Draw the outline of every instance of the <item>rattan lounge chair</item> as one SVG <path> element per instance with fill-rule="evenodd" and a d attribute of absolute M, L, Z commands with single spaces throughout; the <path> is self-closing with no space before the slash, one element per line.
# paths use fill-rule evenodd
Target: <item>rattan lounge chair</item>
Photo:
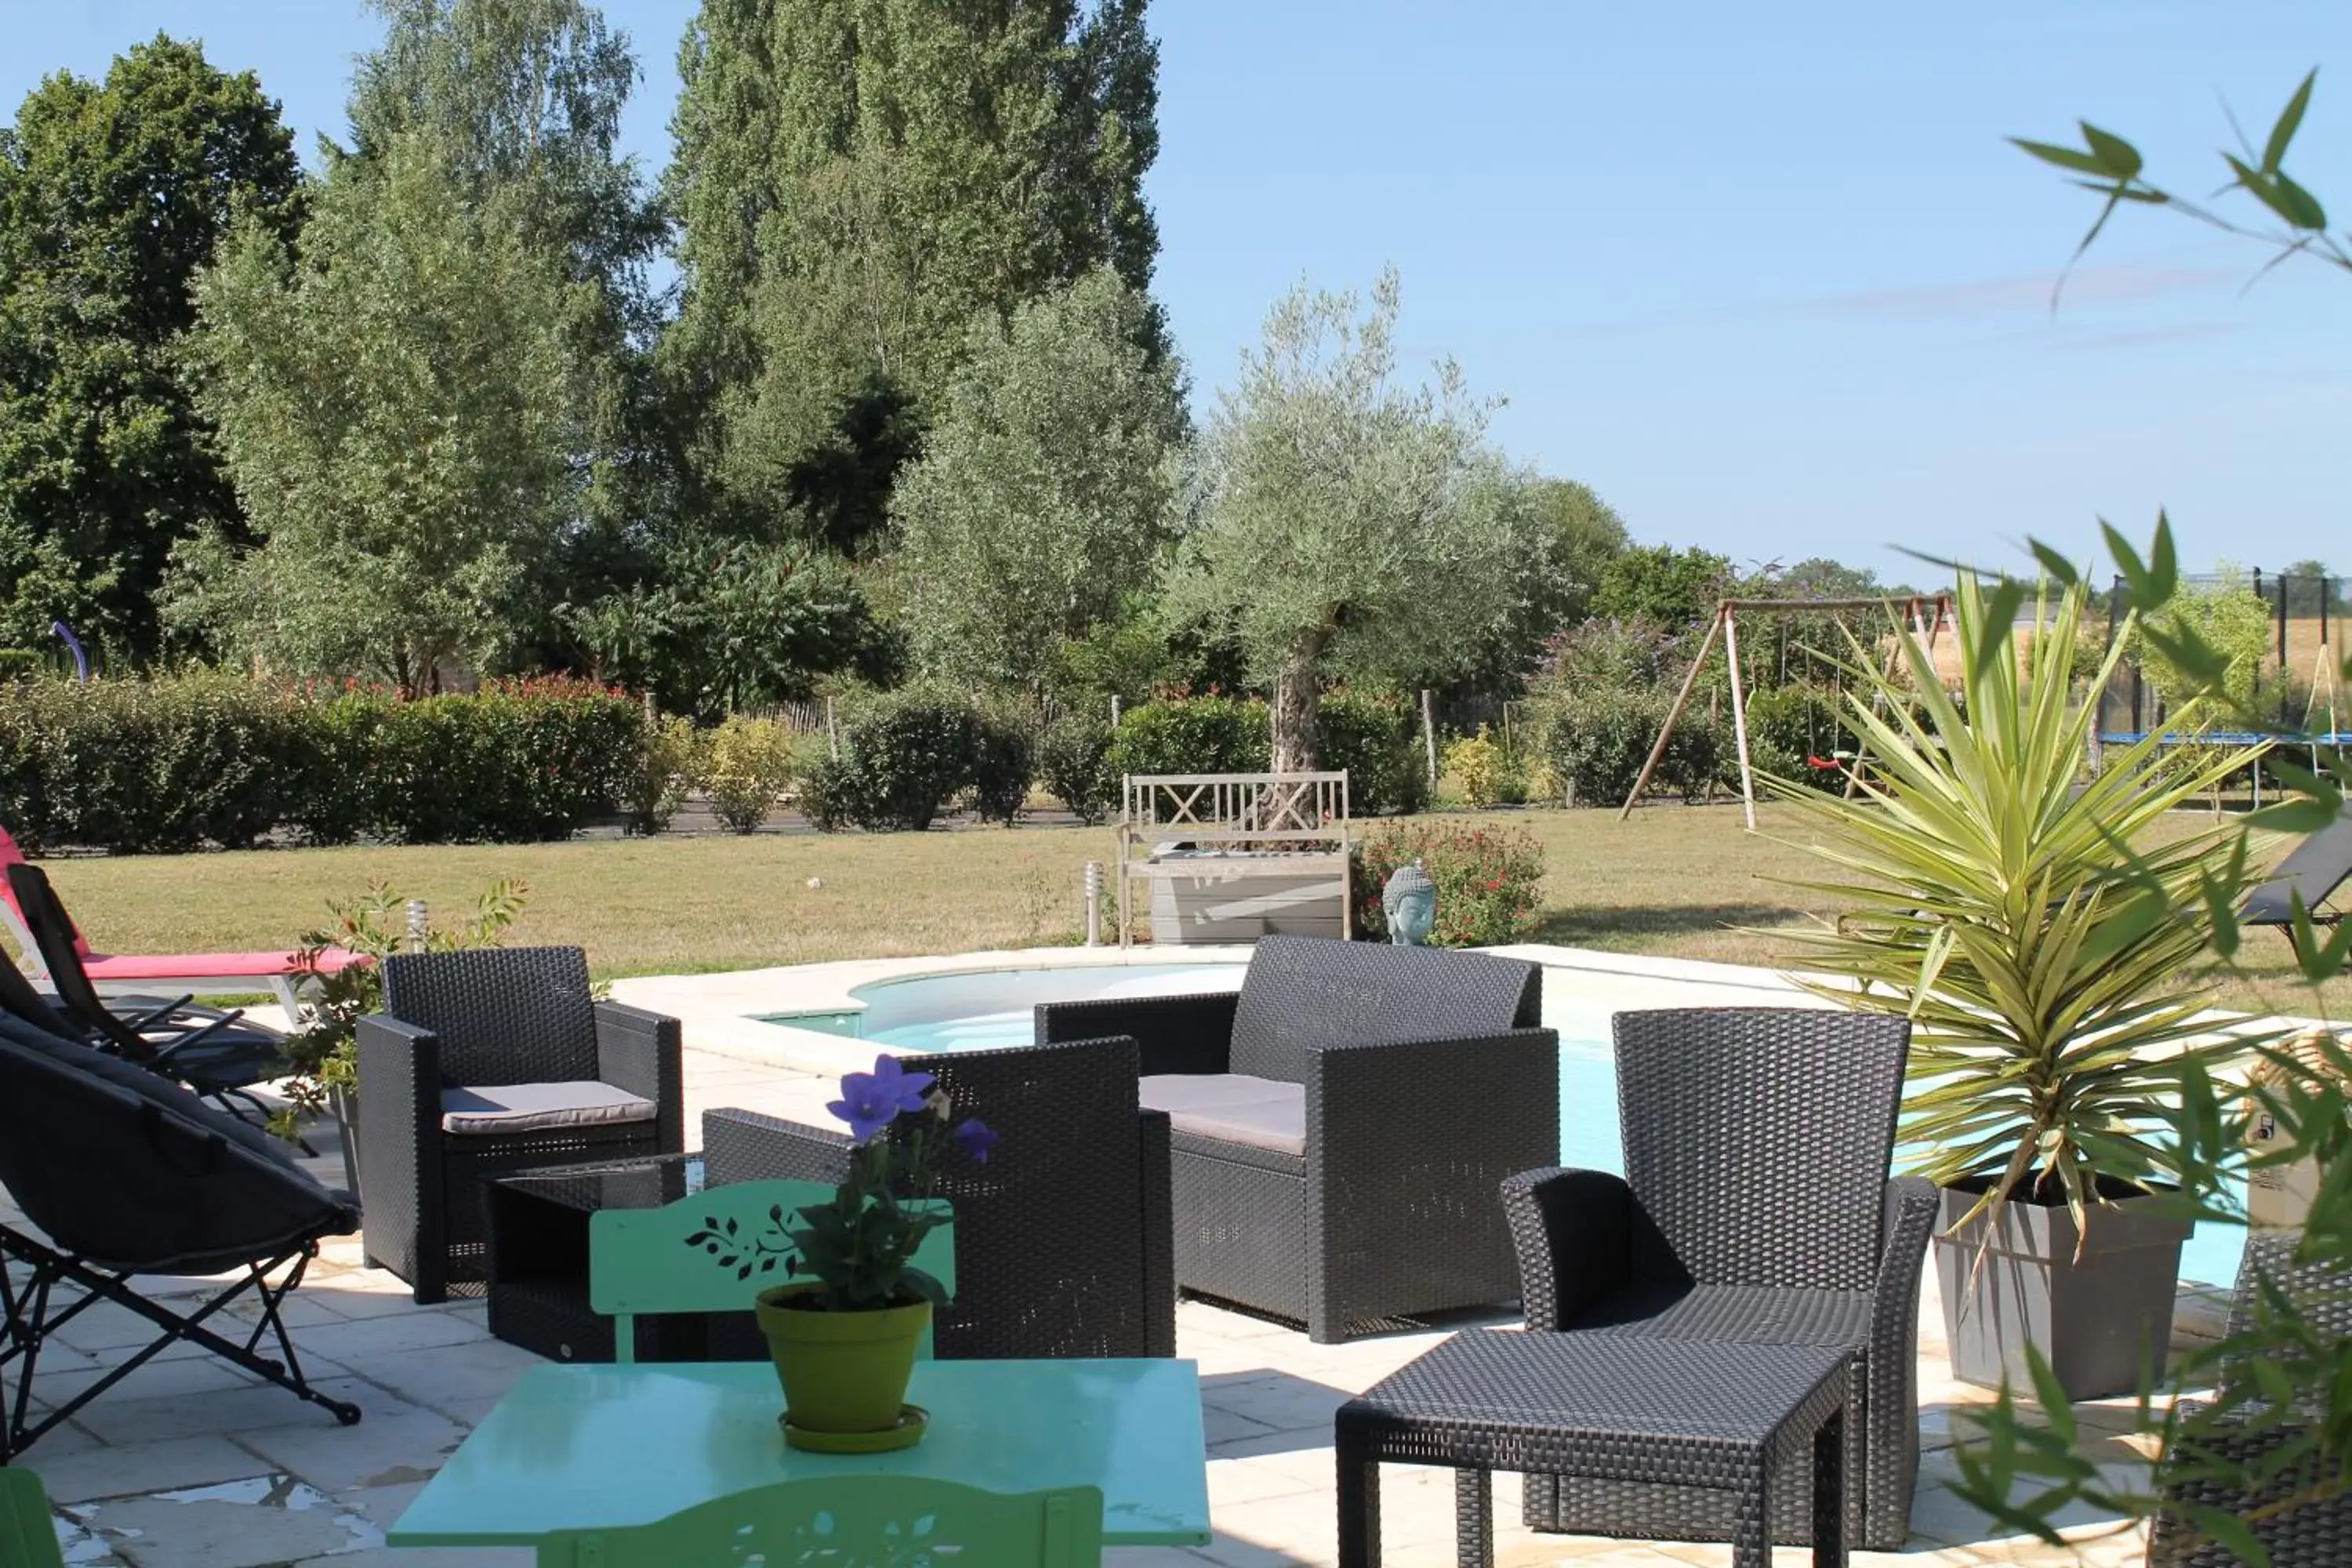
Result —
<path fill-rule="evenodd" d="M 1910 1030 L 1905 1019 L 1808 1009 L 1692 1009 L 1618 1013 L 1614 1031 L 1626 1175 L 1559 1169 L 1526 1172 L 1505 1184 L 1504 1202 L 1519 1256 L 1529 1330 L 1846 1347 L 1860 1360 L 1863 1473 L 1847 1480 L 1861 1503 L 1860 1544 L 1892 1551 L 1905 1541 L 1919 1454 L 1915 1368 L 1918 1289 L 1937 1203 L 1934 1187 L 1917 1177 L 1888 1179 Z M 1691 1541 L 1733 1540 L 1722 1494 L 1672 1487 L 1528 1476 L 1525 1518 L 1536 1530 Z M 1787 1543 L 1809 1539 L 1811 1499 L 1804 1477 L 1789 1474 L 1774 1496 L 1774 1538 Z"/>
<path fill-rule="evenodd" d="M 2315 1412 L 2298 1409 L 2280 1415 L 2241 1406 L 2200 1427 L 2197 1443 L 2168 1457 L 2158 1468 L 2158 1491 L 2173 1506 L 2157 1516 L 2152 1527 L 2148 1562 L 2156 1568 L 2242 1568 L 2239 1557 L 2202 1535 L 2183 1504 L 2212 1508 L 2243 1518 L 2270 1555 L 2273 1568 L 2337 1568 L 2352 1560 L 2352 1495 L 2339 1492 L 2297 1502 L 2329 1479 L 2323 1459 L 2314 1452 L 2291 1461 L 2286 1451 L 2309 1442 Z M 2352 1335 L 2352 1276 L 2294 1261 L 2299 1232 L 2257 1232 L 2249 1237 L 2226 1333 L 2234 1338 L 2256 1327 L 2263 1279 L 2287 1293 L 2319 1330 L 2340 1336 Z M 2269 1461 L 2274 1468 L 2264 1484 L 2252 1495 L 2216 1471 Z"/>
<path fill-rule="evenodd" d="M 279 1312 L 325 1237 L 352 1234 L 360 1216 L 348 1196 L 320 1187 L 268 1135 L 211 1107 L 165 1079 L 12 1017 L 0 1018 L 0 1184 L 38 1234 L 0 1224 L 0 1295 L 7 1318 L 0 1368 L 14 1378 L 0 1431 L 0 1462 L 11 1458 L 173 1343 L 191 1342 L 352 1424 L 361 1418 L 358 1407 L 330 1398 L 309 1384 Z M 148 1321 L 157 1336 L 98 1379 L 44 1408 L 31 1403 L 40 1355 L 50 1335 L 100 1302 L 110 1302 Z M 232 1275 L 193 1308 L 142 1293 L 138 1275 Z M 248 1297 L 260 1310 L 250 1329 L 222 1310 Z"/>
<path fill-rule="evenodd" d="M 958 1290 L 937 1321 L 938 1352 L 943 1358 L 1139 1357 L 1175 1354 L 1175 1287 L 1171 1250 L 1168 1118 L 1139 1110 L 1136 1044 L 1124 1037 L 928 1057 L 921 1063 L 950 1097 L 958 1116 L 977 1116 L 1000 1135 L 999 1153 L 984 1166 L 950 1159 L 940 1190 L 956 1215 Z M 805 1126 L 745 1110 L 706 1111 L 702 1123 L 706 1167 L 712 1184 L 781 1178 L 837 1183 L 845 1173 L 850 1143 L 844 1129 Z"/>
<path fill-rule="evenodd" d="M 1127 1034 L 1138 1041 L 1142 1104 L 1171 1114 L 1176 1282 L 1181 1289 L 1304 1323 L 1315 1342 L 1333 1342 L 1401 1319 L 1516 1300 L 1519 1287 L 1496 1188 L 1510 1173 L 1559 1158 L 1559 1043 L 1540 1024 L 1540 969 L 1488 954 L 1303 938 L 1262 939 L 1238 993 L 1050 1004 L 1035 1009 L 1040 1041 Z"/>
<path fill-rule="evenodd" d="M 384 1010 L 357 1022 L 359 1163 L 368 1260 L 409 1282 L 418 1303 L 443 1300 L 453 1282 L 475 1287 L 487 1280 L 488 1227 L 482 1182 L 520 1169 L 682 1152 L 682 1054 L 678 1021 L 618 1004 L 593 1001 L 584 955 L 576 946 L 478 950 L 394 955 L 383 961 Z"/>

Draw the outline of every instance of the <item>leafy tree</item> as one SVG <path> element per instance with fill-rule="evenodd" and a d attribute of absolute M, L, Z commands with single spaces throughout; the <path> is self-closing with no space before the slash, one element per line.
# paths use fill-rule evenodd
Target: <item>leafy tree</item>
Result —
<path fill-rule="evenodd" d="M 1733 583 L 1733 569 L 1728 558 L 1694 547 L 1678 551 L 1668 545 L 1628 547 L 1605 563 L 1589 606 L 1591 614 L 1602 617 L 1648 620 L 1671 626 L 1704 619 Z"/>
<path fill-rule="evenodd" d="M 510 230 L 571 286 L 562 300 L 566 355 L 584 387 L 583 418 L 566 488 L 577 509 L 553 549 L 524 563 L 543 588 L 533 597 L 543 604 L 581 597 L 643 579 L 653 566 L 647 520 L 670 510 L 677 437 L 651 372 L 649 351 L 664 310 L 646 271 L 667 236 L 658 208 L 643 195 L 636 161 L 618 153 L 622 114 L 639 71 L 628 40 L 584 0 L 369 0 L 387 24 L 383 45 L 358 60 L 350 106 L 354 160 L 373 163 L 403 145 L 425 149 L 478 221 Z"/>
<path fill-rule="evenodd" d="M 2251 588 L 2243 570 L 2226 561 L 2217 567 L 2213 582 L 2180 588 L 2162 609 L 2147 618 L 2157 636 L 2143 641 L 2137 654 L 2146 676 L 2172 708 L 2168 721 L 2179 727 L 2202 728 L 2204 719 L 2221 719 L 2253 703 L 2263 664 L 2273 642 L 2273 605 Z M 2225 655 L 2226 662 L 2216 681 L 2210 671 L 2192 675 L 2171 654 L 2186 640 Z M 2214 702 L 2210 689 L 2218 685 L 2222 700 Z"/>
<path fill-rule="evenodd" d="M 1038 686 L 1055 667 L 1061 646 L 1117 617 L 1125 599 L 1151 580 L 1174 490 L 1171 451 L 1182 430 L 1174 363 L 1143 349 L 1150 306 L 1106 268 L 1016 309 L 1009 325 L 986 310 L 972 323 L 964 364 L 949 380 L 922 457 L 900 479 L 892 508 L 900 526 L 911 654 L 919 668 L 968 683 Z"/>
<path fill-rule="evenodd" d="M 907 417 L 943 392 L 976 310 L 1001 310 L 1108 265 L 1139 295 L 1148 289 L 1158 239 L 1139 184 L 1156 155 L 1156 48 L 1144 26 L 1144 0 L 1045 0 L 984 7 L 904 5 L 879 0 L 705 0 L 681 51 L 682 96 L 672 125 L 677 144 L 666 191 L 681 224 L 682 314 L 665 343 L 665 365 L 682 398 L 709 428 L 698 452 L 699 479 L 740 526 L 772 529 L 786 515 L 853 548 L 882 524 L 892 457 L 906 451 Z M 1157 315 L 1147 318 L 1147 346 L 1160 347 Z"/>
<path fill-rule="evenodd" d="M 1450 674 L 1520 610 L 1509 589 L 1529 541 L 1526 511 L 1511 503 L 1520 482 L 1484 442 L 1488 406 L 1468 397 L 1458 367 L 1441 361 L 1434 384 L 1408 389 L 1394 384 L 1398 278 L 1385 270 L 1360 321 L 1359 296 L 1297 289 L 1268 313 L 1262 348 L 1244 353 L 1240 384 L 1223 394 L 1195 454 L 1192 513 L 1168 586 L 1162 612 L 1175 626 L 1198 619 L 1230 634 L 1246 654 L 1253 676 L 1273 686 L 1274 766 L 1286 772 L 1315 767 L 1320 682 L 1329 675 L 1381 682 Z"/>
<path fill-rule="evenodd" d="M 264 233 L 289 239 L 299 220 L 299 172 L 278 108 L 250 72 L 228 75 L 208 64 L 200 46 L 160 36 L 116 58 L 101 84 L 58 72 L 26 98 L 13 130 L 0 128 L 0 640 L 17 643 L 46 637 L 49 619 L 63 616 L 90 641 L 134 660 L 155 651 L 154 596 L 172 546 L 207 522 L 238 537 L 243 521 L 174 356 L 194 316 L 188 286 L 237 212 Z"/>
<path fill-rule="evenodd" d="M 368 161 L 346 161 L 320 187 L 298 262 L 264 226 L 242 223 L 197 285 L 200 325 L 191 346 L 207 375 L 200 405 L 217 426 L 229 470 L 262 543 L 247 552 L 215 531 L 184 550 L 172 608 L 180 624 L 288 670 L 335 674 L 366 671 L 415 691 L 429 689 L 452 662 L 480 669 L 499 660 L 527 611 L 528 564 L 551 548 L 576 510 L 582 397 L 565 328 L 566 282 L 514 224 L 473 210 L 428 143 L 402 141 Z"/>
<path fill-rule="evenodd" d="M 1489 689 L 1514 684 L 1531 675 L 1550 639 L 1584 620 L 1606 564 L 1626 548 L 1626 532 L 1620 516 L 1589 487 L 1573 480 L 1527 474 L 1518 477 L 1510 492 L 1510 503 L 1518 510 L 1525 541 L 1507 595 L 1517 607 L 1505 624 L 1478 649 L 1463 672 L 1465 681 Z"/>

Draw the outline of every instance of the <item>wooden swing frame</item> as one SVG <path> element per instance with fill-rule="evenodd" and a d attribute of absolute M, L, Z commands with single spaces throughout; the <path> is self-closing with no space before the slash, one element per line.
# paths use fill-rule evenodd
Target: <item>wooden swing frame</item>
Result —
<path fill-rule="evenodd" d="M 1737 620 L 1741 611 L 1782 616 L 1876 609 L 1902 613 L 1909 632 L 1932 657 L 1938 630 L 1952 611 L 1949 593 L 1889 597 L 1798 600 L 1729 598 L 1718 600 L 1706 634 L 1654 742 L 1620 811 L 1620 821 L 1627 819 L 1659 763 L 1719 636 L 1724 642 L 1728 666 L 1734 727 L 1747 830 L 1756 827 L 1754 778 L 1745 716 L 1746 700 L 1739 661 Z M 1858 781 L 1863 756 L 1858 741 L 1853 766 L 1848 770 L 1847 793 L 1851 796 Z M 1901 654 L 1899 643 L 1889 650 L 1887 668 L 1891 675 Z"/>

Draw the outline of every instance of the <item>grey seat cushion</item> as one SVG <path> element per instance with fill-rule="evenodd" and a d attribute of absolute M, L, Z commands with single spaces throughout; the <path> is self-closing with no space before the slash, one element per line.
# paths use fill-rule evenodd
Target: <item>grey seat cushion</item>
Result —
<path fill-rule="evenodd" d="M 1304 1155 L 1306 1144 L 1305 1088 L 1300 1084 L 1239 1074 L 1150 1075 L 1139 1079 L 1139 1099 L 1142 1107 L 1169 1114 L 1172 1131 L 1223 1141 L 1294 1156 Z"/>
<path fill-rule="evenodd" d="M 652 1101 L 599 1081 L 580 1081 L 446 1089 L 441 1097 L 443 1131 L 454 1135 L 506 1135 L 565 1127 L 652 1121 L 657 1110 Z"/>

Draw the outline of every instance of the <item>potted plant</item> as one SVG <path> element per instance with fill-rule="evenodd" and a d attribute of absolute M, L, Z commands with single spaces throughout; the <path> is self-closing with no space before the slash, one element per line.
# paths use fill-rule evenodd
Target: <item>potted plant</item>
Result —
<path fill-rule="evenodd" d="M 996 1135 L 977 1118 L 953 1122 L 949 1102 L 931 1074 L 909 1071 L 885 1054 L 868 1073 L 847 1073 L 830 1111 L 848 1125 L 853 1142 L 848 1171 L 831 1202 L 798 1210 L 784 1268 L 793 1280 L 760 1291 L 755 1312 L 775 1364 L 785 1400 L 785 1437 L 797 1447 L 843 1451 L 912 1446 L 923 1434 L 923 1415 L 904 1403 L 916 1352 L 946 1291 L 935 1277 L 912 1263 L 925 1237 L 952 1218 L 937 1196 L 943 1156 L 950 1147 L 984 1164 Z"/>
<path fill-rule="evenodd" d="M 2168 751 L 2158 735 L 2108 752 L 2098 773 L 2084 776 L 2097 699 L 2136 629 L 2127 619 L 2083 692 L 2072 674 L 2087 598 L 2080 587 L 2034 602 L 2030 644 L 2019 647 L 2020 588 L 1985 589 L 1963 573 L 1956 593 L 1962 689 L 1949 694 L 1925 647 L 1898 631 L 1903 665 L 1885 670 L 1857 643 L 1849 649 L 1847 706 L 1867 763 L 1851 799 L 1775 780 L 1773 790 L 1822 835 L 1810 847 L 1839 874 L 1804 885 L 1842 900 L 1850 912 L 1796 939 L 1808 987 L 1845 1005 L 1907 1016 L 1915 1024 L 1904 1141 L 1946 1196 L 1937 1258 L 1954 1375 L 1980 1384 L 2026 1379 L 2031 1342 L 2074 1400 L 2137 1388 L 2145 1355 L 2163 1356 L 2168 1339 L 2186 1209 L 2164 1195 L 2179 1183 L 2167 1115 L 2190 1063 L 2210 1072 L 2251 1041 L 2216 1039 L 2195 974 L 2210 937 L 2206 910 L 2233 905 L 2247 878 L 2230 828 L 2152 832 L 2166 815 L 2258 757 L 2260 749 Z"/>
<path fill-rule="evenodd" d="M 358 1194 L 356 1020 L 383 1007 L 382 959 L 419 943 L 427 952 L 496 945 L 520 911 L 529 889 L 518 880 L 501 879 L 483 890 L 466 925 L 453 931 L 407 931 L 404 900 L 379 880 L 358 898 L 329 901 L 333 926 L 302 935 L 297 958 L 303 1012 L 286 1039 L 286 1053 L 296 1070 L 281 1086 L 288 1105 L 271 1120 L 271 1131 L 291 1141 L 300 1121 L 331 1109 L 337 1123 L 348 1189 Z M 327 973 L 318 962 L 331 948 L 345 949 L 364 958 Z"/>

